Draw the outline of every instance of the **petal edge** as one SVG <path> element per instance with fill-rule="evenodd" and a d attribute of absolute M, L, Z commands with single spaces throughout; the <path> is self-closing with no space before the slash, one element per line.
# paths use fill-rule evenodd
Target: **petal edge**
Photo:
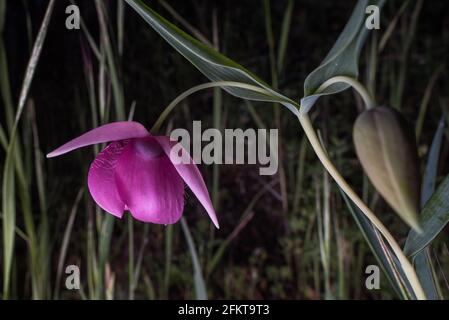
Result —
<path fill-rule="evenodd" d="M 93 129 L 68 142 L 51 152 L 47 154 L 47 158 L 55 157 L 79 148 L 94 144 L 128 139 L 145 137 L 150 135 L 143 125 L 137 122 L 129 121 L 122 121 L 118 122 L 112 122 Z"/>
<path fill-rule="evenodd" d="M 153 136 L 158 141 L 165 153 L 172 163 L 176 170 L 198 199 L 207 212 L 214 225 L 219 229 L 219 223 L 206 186 L 201 174 L 197 166 L 189 156 L 190 160 L 189 163 L 179 163 L 179 159 L 174 159 L 173 155 L 171 155 L 171 150 L 173 146 L 178 145 L 178 142 L 170 140 L 170 138 L 165 136 Z M 187 157 L 188 155 L 186 150 L 179 146 Z"/>
<path fill-rule="evenodd" d="M 119 218 L 121 218 L 125 209 L 125 205 L 118 192 L 115 177 L 115 170 L 118 160 L 122 154 L 125 144 L 121 142 L 112 142 L 98 154 L 90 166 L 88 174 L 88 186 L 90 194 L 96 203 L 105 211 Z"/>

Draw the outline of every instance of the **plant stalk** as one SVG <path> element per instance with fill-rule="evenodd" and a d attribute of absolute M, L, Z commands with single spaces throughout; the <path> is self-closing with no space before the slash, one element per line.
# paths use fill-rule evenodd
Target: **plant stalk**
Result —
<path fill-rule="evenodd" d="M 317 93 L 321 93 L 327 88 L 332 85 L 336 83 L 345 83 L 349 85 L 359 93 L 363 100 L 367 109 L 374 108 L 377 104 L 372 94 L 368 91 L 364 85 L 354 78 L 346 76 L 337 76 L 332 78 L 331 78 L 326 81 L 317 89 Z"/>
<path fill-rule="evenodd" d="M 397 257 L 412 288 L 418 300 L 425 300 L 426 298 L 425 294 L 414 269 L 412 265 L 406 257 L 393 237 L 387 229 L 382 223 L 360 198 L 341 175 L 327 155 L 327 154 L 320 142 L 308 115 L 303 113 L 298 116 L 299 121 L 305 132 L 309 140 L 314 151 L 325 168 L 340 187 L 345 193 L 360 209 L 379 231 L 389 244 Z"/>

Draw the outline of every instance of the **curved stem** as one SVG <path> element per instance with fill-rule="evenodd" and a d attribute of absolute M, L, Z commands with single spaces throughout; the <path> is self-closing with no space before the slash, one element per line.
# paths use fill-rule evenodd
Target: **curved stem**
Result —
<path fill-rule="evenodd" d="M 317 93 L 320 93 L 330 86 L 336 83 L 345 83 L 349 85 L 359 93 L 363 100 L 367 109 L 369 109 L 377 105 L 376 101 L 370 92 L 366 88 L 364 85 L 354 78 L 346 76 L 337 76 L 332 78 L 331 78 L 326 81 L 317 89 Z"/>
<path fill-rule="evenodd" d="M 306 114 L 302 114 L 298 118 L 314 150 L 322 164 L 340 187 L 347 195 L 360 209 L 379 231 L 386 240 L 397 257 L 408 279 L 417 299 L 422 300 L 427 299 L 413 267 L 402 251 L 393 237 L 384 225 L 366 205 L 354 191 L 341 175 L 332 162 L 323 148 L 311 123 L 309 116 Z"/>
<path fill-rule="evenodd" d="M 259 93 L 270 95 L 270 92 L 260 87 L 243 83 L 231 81 L 220 81 L 216 82 L 211 82 L 198 85 L 189 89 L 182 93 L 177 97 L 166 107 L 157 120 L 153 126 L 150 131 L 152 133 L 157 132 L 160 128 L 163 122 L 174 108 L 177 104 L 190 95 L 196 92 L 206 89 L 216 87 L 233 87 L 250 90 Z"/>

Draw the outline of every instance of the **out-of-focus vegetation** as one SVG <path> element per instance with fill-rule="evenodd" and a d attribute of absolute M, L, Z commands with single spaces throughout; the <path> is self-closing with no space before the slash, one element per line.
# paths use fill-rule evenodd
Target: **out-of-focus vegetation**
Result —
<path fill-rule="evenodd" d="M 1 258 L 3 298 L 131 299 L 192 298 L 199 297 L 241 299 L 313 299 L 336 298 L 376 299 L 396 297 L 385 276 L 381 275 L 381 290 L 366 290 L 365 285 L 365 268 L 376 261 L 333 182 L 318 161 L 295 118 L 284 108 L 271 104 L 240 100 L 217 89 L 198 93 L 183 101 L 171 115 L 161 132 L 180 127 L 190 129 L 194 120 L 201 120 L 203 128 L 279 128 L 281 165 L 276 176 L 260 176 L 255 165 L 218 165 L 201 167 L 219 217 L 221 229 L 215 230 L 195 198 L 187 195 L 184 222 L 171 226 L 149 225 L 134 221 L 127 215 L 120 221 L 96 207 L 86 188 L 87 168 L 99 148 L 88 148 L 55 161 L 43 158 L 47 152 L 85 131 L 106 122 L 133 118 L 151 128 L 161 112 L 178 94 L 207 80 L 153 31 L 122 1 L 78 1 L 82 19 L 82 30 L 67 30 L 65 9 L 72 1 L 55 1 L 49 25 L 20 120 L 9 167 L 6 156 L 23 90 L 24 78 L 49 1 L 0 0 L 0 63 L 1 115 L 2 234 Z M 151 1 L 155 10 L 203 42 L 209 44 L 255 73 L 287 95 L 299 101 L 303 93 L 302 85 L 307 74 L 317 66 L 331 47 L 350 15 L 355 1 L 205 1 L 161 1 Z M 448 94 L 447 58 L 449 51 L 449 3 L 445 1 L 390 1 L 385 4 L 381 18 L 381 29 L 371 33 L 363 50 L 360 65 L 360 78 L 377 97 L 380 104 L 397 108 L 415 126 L 422 173 L 440 118 L 447 122 Z M 338 95 L 320 100 L 311 115 L 325 145 L 340 170 L 403 246 L 409 229 L 382 199 L 363 174 L 353 146 L 352 131 L 354 121 L 363 108 L 361 99 L 348 90 Z M 444 298 L 448 296 L 449 257 L 447 230 L 443 230 L 429 250 Z M 64 288 L 65 266 L 71 264 L 81 266 L 81 291 L 69 291 Z M 440 155 L 437 184 L 448 174 L 448 133 L 445 129 Z M 11 270 L 5 273 L 5 239 L 13 239 Z M 207 293 L 193 275 L 199 265 Z M 192 259 L 193 247 L 200 262 Z"/>

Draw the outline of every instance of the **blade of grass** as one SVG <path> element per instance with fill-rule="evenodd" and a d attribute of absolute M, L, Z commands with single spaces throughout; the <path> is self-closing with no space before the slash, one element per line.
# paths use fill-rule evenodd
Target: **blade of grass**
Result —
<path fill-rule="evenodd" d="M 440 232 L 449 221 L 449 174 L 439 186 L 436 191 L 426 203 L 420 215 L 420 224 L 422 228 L 422 232 L 421 234 L 411 231 L 408 236 L 404 249 L 405 253 L 410 256 L 414 256 L 421 251 L 432 242 L 432 241 Z"/>
<path fill-rule="evenodd" d="M 124 32 L 125 4 L 123 1 L 117 1 L 117 35 L 118 53 L 119 57 L 122 57 L 123 53 L 123 46 Z"/>
<path fill-rule="evenodd" d="M 430 252 L 430 247 L 427 247 L 413 258 L 413 262 L 417 273 L 422 285 L 428 299 L 433 300 L 437 300 L 441 299 L 441 291 L 439 285 L 437 281 L 435 270 L 431 259 Z"/>
<path fill-rule="evenodd" d="M 208 278 L 213 272 L 221 260 L 228 247 L 232 241 L 236 237 L 252 218 L 254 214 L 253 210 L 258 201 L 269 191 L 271 187 L 275 186 L 279 181 L 275 180 L 269 183 L 268 187 L 262 188 L 255 194 L 245 209 L 239 222 L 235 228 L 231 233 L 220 245 L 216 250 L 207 267 L 206 278 Z"/>
<path fill-rule="evenodd" d="M 424 175 L 421 196 L 421 206 L 423 207 L 432 195 L 435 189 L 437 175 L 438 161 L 444 133 L 445 122 L 443 114 L 440 120 L 438 127 L 432 142 Z M 442 297 L 441 289 L 438 282 L 430 253 L 430 245 L 417 254 L 413 259 L 416 270 L 428 298 L 434 300 L 441 299 Z"/>
<path fill-rule="evenodd" d="M 203 276 L 201 267 L 195 247 L 195 244 L 192 237 L 187 223 L 184 217 L 181 217 L 181 223 L 182 229 L 185 236 L 190 254 L 193 267 L 193 274 L 196 298 L 198 300 L 207 300 L 207 292 Z"/>
<path fill-rule="evenodd" d="M 4 23 L 6 14 L 6 2 L 5 0 L 1 0 L 0 3 L 0 37 L 3 32 L 4 27 Z"/>
<path fill-rule="evenodd" d="M 110 37 L 107 24 L 106 10 L 103 2 L 99 0 L 95 0 L 96 9 L 100 27 L 101 39 L 103 45 L 105 50 L 106 56 L 107 65 L 109 73 L 110 80 L 112 85 L 112 91 L 114 99 L 114 103 L 116 115 L 117 120 L 125 120 L 124 102 L 123 91 L 119 78 L 118 74 L 116 61 L 111 43 Z"/>
<path fill-rule="evenodd" d="M 141 269 L 142 264 L 145 251 L 145 248 L 148 243 L 149 239 L 148 241 L 149 224 L 145 224 L 143 234 L 143 239 L 139 250 L 139 254 L 137 260 L 134 271 L 133 279 L 134 283 L 132 285 L 132 294 L 134 297 L 134 292 L 139 282 L 140 275 Z"/>
<path fill-rule="evenodd" d="M 3 278 L 4 278 L 3 287 L 3 298 L 7 299 L 9 295 L 10 274 L 13 257 L 14 245 L 14 236 L 16 209 L 15 204 L 15 194 L 14 159 L 16 144 L 16 140 L 18 125 L 28 96 L 29 90 L 47 33 L 49 23 L 51 18 L 54 5 L 54 0 L 50 0 L 48 5 L 34 45 L 32 53 L 28 63 L 19 98 L 18 105 L 12 129 L 5 161 L 2 190 L 4 219 L 3 221 L 4 241 L 4 259 L 3 263 L 4 267 Z"/>
<path fill-rule="evenodd" d="M 105 280 L 105 270 L 110 251 L 110 246 L 112 234 L 114 227 L 115 217 L 109 214 L 107 214 L 102 220 L 102 224 L 98 246 L 98 267 L 99 271 L 98 284 L 98 293 L 102 296 L 106 293 Z"/>
<path fill-rule="evenodd" d="M 153 283 L 147 273 L 145 273 L 144 276 L 144 281 L 146 289 L 146 293 L 149 300 L 154 300 L 156 299 L 156 295 Z"/>
<path fill-rule="evenodd" d="M 100 299 L 99 291 L 97 287 L 99 270 L 97 260 L 97 254 L 95 248 L 94 223 L 93 213 L 92 211 L 92 207 L 91 205 L 88 212 L 87 229 L 87 241 L 86 245 L 87 267 L 87 271 L 88 293 L 89 299 Z"/>
<path fill-rule="evenodd" d="M 330 237 L 329 230 L 330 232 L 329 223 L 329 182 L 326 173 L 327 173 L 324 169 L 323 176 L 323 191 L 321 196 L 321 187 L 317 179 L 316 183 L 315 202 L 315 206 L 317 218 L 317 223 L 320 259 L 324 276 L 323 283 L 324 281 L 324 299 L 333 299 L 330 282 L 330 264 L 329 241 Z"/>
<path fill-rule="evenodd" d="M 271 13 L 271 9 L 270 0 L 264 0 L 264 10 L 265 22 L 266 36 L 268 45 L 269 53 L 269 60 L 271 77 L 272 83 L 271 83 L 274 90 L 278 90 L 278 73 L 276 61 L 275 48 Z M 282 207 L 285 214 L 288 210 L 288 204 L 287 185 L 284 165 L 283 162 L 283 151 L 282 144 L 280 144 L 277 154 L 278 154 L 278 173 L 280 180 L 280 187 L 282 198 Z M 281 123 L 281 115 L 280 111 L 279 104 L 275 103 L 273 105 L 275 124 L 280 132 L 282 128 Z M 288 28 L 284 28 L 283 31 L 288 32 Z M 284 57 L 280 57 L 280 61 L 283 61 Z M 288 38 L 285 34 L 283 38 Z"/>
<path fill-rule="evenodd" d="M 61 277 L 65 260 L 67 253 L 69 243 L 72 232 L 76 214 L 78 211 L 79 204 L 81 200 L 84 193 L 84 188 L 80 188 L 71 209 L 64 233 L 58 260 L 56 277 L 54 291 L 53 295 L 54 299 L 58 299 L 59 295 L 59 290 Z"/>
<path fill-rule="evenodd" d="M 416 28 L 419 17 L 423 4 L 423 0 L 417 0 L 412 13 L 411 21 L 406 33 L 404 42 L 402 48 L 403 48 L 401 53 L 399 70 L 397 78 L 395 84 L 395 98 L 392 106 L 400 110 L 402 107 L 402 103 L 403 95 L 407 73 L 409 54 L 416 32 Z"/>
<path fill-rule="evenodd" d="M 50 248 L 49 222 L 47 212 L 47 195 L 44 171 L 44 158 L 43 153 L 40 148 L 39 136 L 34 103 L 30 103 L 29 109 L 29 113 L 31 120 L 31 124 L 34 148 L 34 158 L 36 181 L 37 186 L 40 211 L 39 229 L 37 247 L 38 253 L 36 259 L 36 268 L 34 275 L 37 285 L 35 297 L 41 299 L 47 298 L 50 293 L 50 259 L 51 255 Z"/>
<path fill-rule="evenodd" d="M 210 42 L 204 34 L 203 34 L 196 28 L 185 19 L 169 4 L 164 0 L 159 0 L 159 2 L 173 17 L 176 21 L 177 21 L 185 28 L 195 37 L 200 41 L 207 45 L 211 47 L 215 45 Z"/>
<path fill-rule="evenodd" d="M 396 26 L 400 18 L 407 8 L 407 7 L 411 1 L 409 0 L 404 0 L 400 8 L 394 17 L 391 21 L 383 34 L 379 43 L 378 49 L 378 53 L 380 53 L 383 51 L 392 35 L 394 30 L 396 30 Z"/>
<path fill-rule="evenodd" d="M 222 110 L 223 106 L 222 91 L 220 88 L 213 88 L 213 127 L 221 131 L 222 131 Z M 220 183 L 220 166 L 217 164 L 213 164 L 212 171 L 212 204 L 216 211 L 220 211 L 220 191 L 219 187 Z M 215 50 L 219 51 L 219 42 L 218 23 L 217 12 L 214 8 L 212 16 L 212 24 L 213 46 Z M 209 231 L 209 239 L 207 247 L 206 260 L 209 260 L 213 253 L 213 249 L 211 244 L 214 243 L 216 230 L 214 226 L 210 224 Z"/>
<path fill-rule="evenodd" d="M 81 29 L 82 29 L 85 36 L 89 44 L 89 45 L 94 53 L 94 54 L 98 60 L 104 59 L 101 53 L 100 54 L 100 50 L 95 42 L 95 41 L 83 19 L 81 14 L 80 19 Z M 73 0 L 70 0 L 71 4 L 77 5 L 75 4 L 77 3 Z"/>
<path fill-rule="evenodd" d="M 0 143 L 5 151 L 7 150 L 8 142 L 7 137 L 2 125 L 0 123 Z"/>
<path fill-rule="evenodd" d="M 294 191 L 293 202 L 293 213 L 298 212 L 299 208 L 300 201 L 300 197 L 303 190 L 303 186 L 304 174 L 306 161 L 307 145 L 307 139 L 304 135 L 301 140 L 298 157 L 298 162 L 297 160 L 298 165 L 296 175 L 296 183 Z"/>
<path fill-rule="evenodd" d="M 421 134 L 423 128 L 424 120 L 426 116 L 428 106 L 432 93 L 433 88 L 438 79 L 445 67 L 446 66 L 442 65 L 436 69 L 431 77 L 427 86 L 423 97 L 421 101 L 419 112 L 416 123 L 415 132 L 416 138 L 418 143 L 420 138 Z"/>
<path fill-rule="evenodd" d="M 391 253 L 387 252 L 388 248 L 378 233 L 373 225 L 355 205 L 351 201 L 340 188 L 340 191 L 350 212 L 357 224 L 370 248 L 385 274 L 390 284 L 398 296 L 404 299 L 409 299 L 409 294 L 400 278 L 400 272 L 399 272 L 395 262 L 391 257 Z"/>
<path fill-rule="evenodd" d="M 433 138 L 426 165 L 424 175 L 422 186 L 421 201 L 420 199 L 421 206 L 424 206 L 425 204 L 430 198 L 435 191 L 436 182 L 439 159 L 443 141 L 444 135 L 444 131 L 446 126 L 445 123 L 444 114 L 440 119 L 436 132 Z"/>
<path fill-rule="evenodd" d="M 282 28 L 280 36 L 278 51 L 277 56 L 277 71 L 280 76 L 284 68 L 284 64 L 286 51 L 288 45 L 288 41 L 290 30 L 292 13 L 294 8 L 294 0 L 289 0 L 285 9 L 283 18 L 282 23 Z"/>
<path fill-rule="evenodd" d="M 166 299 L 170 298 L 169 297 L 170 278 L 171 274 L 171 270 L 173 239 L 173 230 L 174 226 L 169 224 L 166 228 L 165 233 L 165 262 L 164 283 L 164 294 Z"/>
<path fill-rule="evenodd" d="M 3 36 L 0 39 L 0 87 L 5 113 L 6 122 L 6 126 L 9 132 L 11 132 L 13 125 L 14 119 L 13 121 L 14 113 L 13 100 L 11 94 L 11 90 L 9 80 L 9 75 L 8 64 L 6 54 L 6 52 L 3 41 Z"/>

